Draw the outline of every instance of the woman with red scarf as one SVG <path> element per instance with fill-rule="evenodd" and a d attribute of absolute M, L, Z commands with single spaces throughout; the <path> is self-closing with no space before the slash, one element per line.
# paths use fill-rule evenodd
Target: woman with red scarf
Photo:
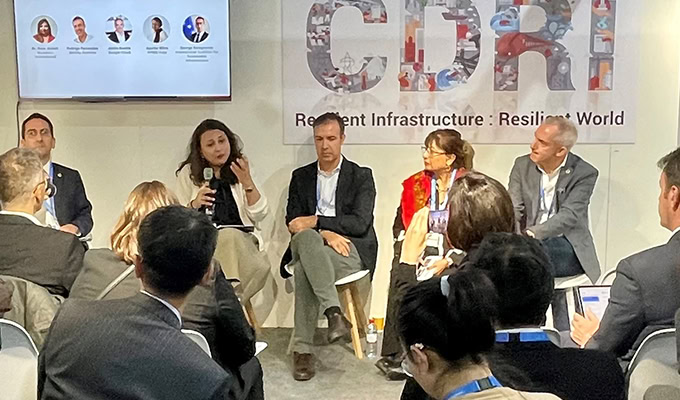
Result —
<path fill-rule="evenodd" d="M 406 378 L 401 367 L 402 356 L 396 328 L 396 315 L 403 294 L 420 280 L 439 275 L 462 259 L 461 254 L 448 246 L 445 235 L 447 213 L 448 194 L 455 181 L 472 168 L 474 151 L 455 129 L 443 129 L 433 131 L 426 137 L 422 151 L 424 169 L 405 180 L 402 184 L 403 188 L 400 205 L 393 225 L 394 245 L 394 256 L 392 264 L 390 287 L 388 297 L 387 315 L 381 354 L 382 358 L 375 365 L 391 380 L 400 380 Z M 424 234 L 426 238 L 426 248 L 421 255 L 422 265 L 414 265 L 412 260 L 402 260 L 402 245 L 411 241 L 421 241 Z M 429 211 L 429 217 L 414 218 L 417 212 L 427 207 Z"/>

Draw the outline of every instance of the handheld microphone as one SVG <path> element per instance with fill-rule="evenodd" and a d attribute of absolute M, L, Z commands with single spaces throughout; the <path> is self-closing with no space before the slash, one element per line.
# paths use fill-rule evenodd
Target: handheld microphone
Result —
<path fill-rule="evenodd" d="M 208 167 L 203 169 L 203 177 L 206 182 L 210 184 L 210 183 L 214 176 L 214 172 L 212 168 Z M 211 217 L 214 215 L 214 203 L 213 205 L 207 206 L 205 208 L 205 214 Z"/>

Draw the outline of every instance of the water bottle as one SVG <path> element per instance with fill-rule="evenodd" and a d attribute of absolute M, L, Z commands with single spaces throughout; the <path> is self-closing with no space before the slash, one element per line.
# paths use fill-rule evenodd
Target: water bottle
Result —
<path fill-rule="evenodd" d="M 370 319 L 367 330 L 366 338 L 367 346 L 366 350 L 366 354 L 369 359 L 372 359 L 377 357 L 378 336 L 377 332 L 377 328 L 374 319 Z"/>

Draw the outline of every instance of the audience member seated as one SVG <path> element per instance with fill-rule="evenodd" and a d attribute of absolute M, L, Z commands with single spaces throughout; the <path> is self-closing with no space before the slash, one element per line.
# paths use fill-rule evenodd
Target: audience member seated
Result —
<path fill-rule="evenodd" d="M 328 342 L 333 343 L 349 336 L 351 324 L 342 314 L 335 284 L 337 280 L 364 269 L 374 272 L 377 255 L 377 239 L 373 226 L 376 191 L 371 169 L 360 166 L 344 157 L 341 152 L 345 137 L 345 126 L 341 117 L 333 113 L 327 113 L 316 118 L 313 125 L 314 139 L 318 161 L 299 168 L 293 171 L 289 188 L 286 221 L 292 237 L 290 246 L 281 263 L 281 272 L 284 279 L 294 274 L 295 298 L 293 350 L 294 380 L 310 380 L 315 374 L 315 360 L 312 352 L 314 334 L 320 309 L 328 319 Z"/>
<path fill-rule="evenodd" d="M 13 288 L 11 284 L 1 279 L 0 280 L 0 318 L 2 318 L 6 312 L 11 310 L 12 297 L 13 293 Z"/>
<path fill-rule="evenodd" d="M 451 190 L 448 211 L 447 239 L 448 247 L 459 248 L 468 254 L 459 262 L 464 263 L 476 252 L 476 248 L 488 232 L 513 232 L 515 224 L 512 201 L 507 191 L 498 181 L 477 172 L 470 172 L 458 179 Z M 410 268 L 413 277 L 410 282 L 405 279 L 401 280 L 399 293 L 403 293 L 416 283 L 415 270 L 420 267 L 427 241 L 429 208 L 425 207 L 415 214 L 402 245 L 400 269 Z M 383 358 L 376 363 L 377 367 L 385 372 L 388 378 L 396 379 L 405 377 L 400 364 L 404 354 L 400 352 L 395 356 Z M 392 309 L 388 304 L 388 313 L 383 344 L 387 343 L 388 349 L 394 349 L 394 332 L 396 321 L 397 305 L 392 304 Z M 448 274 L 456 270 L 450 267 L 443 273 Z"/>
<path fill-rule="evenodd" d="M 182 314 L 184 328 L 196 330 L 206 337 L 214 360 L 234 376 L 235 380 L 230 389 L 229 400 L 255 400 L 263 398 L 262 369 L 258 360 L 254 357 L 255 347 L 255 337 L 252 329 L 248 323 L 232 286 L 228 282 L 221 271 L 220 264 L 213 259 L 213 269 L 218 272 L 213 273 L 207 286 L 199 285 L 188 295 Z M 72 288 L 71 299 L 96 300 L 108 286 L 126 271 L 131 272 L 121 281 L 110 289 L 102 299 L 107 300 L 132 297 L 139 292 L 143 282 L 129 270 L 139 253 L 137 239 L 140 225 L 145 216 L 157 209 L 166 206 L 180 204 L 175 196 L 162 182 L 154 181 L 140 183 L 130 194 L 111 236 L 111 247 L 115 250 L 103 249 L 90 250 L 86 253 L 83 271 L 78 276 Z"/>
<path fill-rule="evenodd" d="M 0 217 L 0 274 L 24 279 L 46 288 L 51 294 L 67 297 L 75 278 L 82 267 L 84 248 L 75 236 L 42 226 L 34 216 L 42 207 L 45 200 L 52 192 L 49 181 L 42 168 L 42 164 L 38 155 L 34 150 L 20 148 L 11 150 L 0 156 L 0 204 L 2 208 Z"/>
<path fill-rule="evenodd" d="M 536 131 L 530 154 L 516 159 L 510 175 L 509 190 L 515 207 L 516 219 L 522 232 L 543 242 L 555 268 L 554 275 L 558 277 L 572 276 L 586 273 L 592 282 L 596 281 L 601 272 L 589 226 L 589 208 L 590 200 L 598 175 L 597 169 L 571 151 L 577 140 L 578 134 L 575 126 L 568 118 L 561 117 L 548 117 Z"/>
<path fill-rule="evenodd" d="M 574 315 L 571 337 L 578 344 L 587 348 L 597 349 L 612 352 L 626 360 L 630 359 L 645 337 L 657 329 L 673 326 L 675 313 L 680 307 L 680 278 L 678 270 L 680 263 L 680 187 L 680 149 L 676 149 L 661 159 L 657 165 L 662 171 L 660 177 L 660 194 L 658 200 L 658 209 L 661 225 L 674 233 L 666 244 L 649 249 L 625 258 L 619 262 L 615 279 L 611 287 L 609 304 L 600 322 L 592 312 L 586 310 L 585 317 L 578 314 Z"/>
<path fill-rule="evenodd" d="M 43 207 L 44 211 L 38 215 L 39 219 L 48 226 L 82 237 L 87 236 L 93 229 L 92 206 L 87 198 L 84 186 L 79 172 L 51 161 L 51 153 L 56 144 L 53 125 L 47 117 L 38 113 L 34 113 L 23 122 L 21 133 L 21 147 L 33 149 L 38 152 L 44 169 L 50 180 L 56 187 L 56 196 L 46 200 Z"/>
<path fill-rule="evenodd" d="M 83 398 L 129 398 L 162 399 L 176 398 L 219 399 L 225 398 L 233 379 L 198 346 L 180 331 L 182 322 L 179 311 L 193 287 L 211 276 L 211 261 L 217 241 L 217 231 L 205 215 L 179 206 L 170 206 L 153 211 L 142 222 L 138 233 L 139 255 L 135 260 L 135 273 L 142 280 L 143 290 L 132 298 L 104 301 L 69 300 L 63 305 L 53 323 L 44 348 L 39 357 L 38 397 L 42 399 Z"/>
<path fill-rule="evenodd" d="M 139 253 L 137 241 L 137 237 L 142 220 L 151 212 L 161 207 L 180 204 L 175 195 L 167 189 L 165 185 L 158 181 L 140 183 L 134 188 L 128 197 L 123 207 L 123 211 L 114 227 L 110 239 L 111 249 L 92 249 L 87 251 L 84 258 L 83 269 L 76 279 L 72 288 L 71 299 L 95 300 L 106 289 L 108 285 L 132 266 Z M 131 297 L 140 291 L 140 282 L 132 272 L 102 298 L 107 300 Z"/>
<path fill-rule="evenodd" d="M 470 399 L 559 399 L 552 394 L 520 392 L 502 385 L 492 373 L 486 355 L 492 351 L 495 339 L 494 322 L 497 315 L 498 297 L 493 285 L 485 273 L 474 268 L 467 268 L 454 274 L 428 280 L 411 288 L 404 297 L 399 313 L 399 334 L 406 352 L 404 368 L 426 392 L 431 397 L 438 400 L 448 400 L 453 398 Z"/>
<path fill-rule="evenodd" d="M 496 347 L 492 356 L 491 368 L 502 383 L 512 383 L 513 387 L 521 390 L 550 392 L 565 400 L 624 400 L 624 377 L 616 359 L 612 354 L 593 350 L 563 349 L 551 343 L 546 334 L 540 329 L 553 295 L 553 276 L 549 258 L 537 240 L 509 233 L 493 233 L 486 236 L 480 247 L 476 257 L 468 266 L 485 272 L 496 288 L 499 298 L 496 337 Z M 412 381 L 408 381 L 401 399 L 425 399 L 429 397 Z"/>
<path fill-rule="evenodd" d="M 213 213 L 212 220 L 216 225 L 231 226 L 220 229 L 215 257 L 221 264 L 226 277 L 230 280 L 238 280 L 240 284 L 237 289 L 243 302 L 249 301 L 252 296 L 263 288 L 272 269 L 263 250 L 263 241 L 259 232 L 261 223 L 268 214 L 268 205 L 266 197 L 258 189 L 253 180 L 248 159 L 244 155 L 241 141 L 226 125 L 219 121 L 209 119 L 200 123 L 192 135 L 186 160 L 181 163 L 177 171 L 177 194 L 181 203 L 192 208 Z M 204 177 L 204 169 L 212 169 L 213 178 L 208 182 Z M 243 226 L 256 229 L 253 233 L 248 233 Z"/>

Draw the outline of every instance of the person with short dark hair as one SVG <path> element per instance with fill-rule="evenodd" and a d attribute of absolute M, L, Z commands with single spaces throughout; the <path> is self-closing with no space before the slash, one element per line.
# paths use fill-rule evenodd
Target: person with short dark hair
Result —
<path fill-rule="evenodd" d="M 437 400 L 447 400 L 455 397 L 475 399 L 559 399 L 552 394 L 520 392 L 503 385 L 492 373 L 487 356 L 493 349 L 496 335 L 494 322 L 497 315 L 498 297 L 493 284 L 484 272 L 473 268 L 467 268 L 454 274 L 430 279 L 411 288 L 404 297 L 399 313 L 399 333 L 406 352 L 404 368 L 424 390 L 428 395 Z"/>
<path fill-rule="evenodd" d="M 675 313 L 680 307 L 680 276 L 677 269 L 680 263 L 680 184 L 680 147 L 665 156 L 657 163 L 661 171 L 659 185 L 658 211 L 661 226 L 673 232 L 667 244 L 651 248 L 630 256 L 620 261 L 616 269 L 616 277 L 611 287 L 610 300 L 601 321 L 591 311 L 586 310 L 585 316 L 576 313 L 572 322 L 573 328 L 571 334 L 572 339 L 581 346 L 608 351 L 629 360 L 646 336 L 659 328 L 673 327 Z"/>
<path fill-rule="evenodd" d="M 138 234 L 139 255 L 135 260 L 135 274 L 141 279 L 143 290 L 132 298 L 106 301 L 89 301 L 73 300 L 65 303 L 56 316 L 39 360 L 38 396 L 42 399 L 83 398 L 134 398 L 157 399 L 180 398 L 224 399 L 233 379 L 199 347 L 180 331 L 182 321 L 179 310 L 194 287 L 211 276 L 211 260 L 216 246 L 217 232 L 209 219 L 199 212 L 179 206 L 169 206 L 152 211 L 142 222 Z"/>
<path fill-rule="evenodd" d="M 286 214 L 286 223 L 292 239 L 281 263 L 281 276 L 287 278 L 294 274 L 295 292 L 295 331 L 293 339 L 294 380 L 310 380 L 315 374 L 313 347 L 313 338 L 320 308 L 328 320 L 328 340 L 331 344 L 349 336 L 351 324 L 342 314 L 335 281 L 364 269 L 373 272 L 375 268 L 378 243 L 373 225 L 376 190 L 372 172 L 369 168 L 360 166 L 342 156 L 342 146 L 345 140 L 344 123 L 341 117 L 332 113 L 325 113 L 314 121 L 314 140 L 318 160 L 293 171 L 290 184 Z"/>
<path fill-rule="evenodd" d="M 424 169 L 403 181 L 401 199 L 393 224 L 394 254 L 390 276 L 387 311 L 381 351 L 382 357 L 374 364 L 390 380 L 398 380 L 407 378 L 400 366 L 403 356 L 396 332 L 396 320 L 399 304 L 405 292 L 425 276 L 439 276 L 447 269 L 458 263 L 463 256 L 450 247 L 445 239 L 446 222 L 448 218 L 448 198 L 450 189 L 455 185 L 455 181 L 465 175 L 473 166 L 474 149 L 464 140 L 458 131 L 451 129 L 438 129 L 428 134 L 422 147 L 422 154 Z M 415 213 L 424 208 L 432 209 L 433 203 L 435 207 L 428 220 L 419 219 L 420 223 L 427 224 L 421 230 L 427 230 L 427 246 L 420 258 L 427 258 L 427 266 L 420 267 L 400 262 L 402 245 Z"/>
<path fill-rule="evenodd" d="M 114 31 L 107 33 L 108 39 L 115 43 L 124 43 L 128 41 L 131 35 L 131 31 L 125 29 L 125 19 L 121 16 L 114 18 Z"/>
<path fill-rule="evenodd" d="M 86 30 L 86 24 L 83 18 L 79 16 L 73 17 L 72 23 L 76 37 L 74 40 L 75 43 L 82 44 L 88 42 L 93 38 L 88 34 Z"/>
<path fill-rule="evenodd" d="M 202 16 L 197 16 L 194 21 L 194 25 L 195 30 L 192 34 L 190 40 L 195 43 L 200 43 L 206 40 L 210 33 L 206 31 L 205 20 Z"/>
<path fill-rule="evenodd" d="M 165 31 L 164 32 L 162 19 L 158 17 L 153 17 L 151 21 L 151 34 L 149 38 L 153 43 L 160 43 L 165 41 L 169 37 Z"/>
<path fill-rule="evenodd" d="M 53 123 L 45 115 L 35 112 L 23 121 L 21 128 L 21 138 L 20 147 L 33 149 L 38 152 L 45 172 L 56 188 L 56 195 L 46 200 L 43 206 L 43 212 L 37 215 L 38 219 L 48 226 L 85 238 L 93 229 L 92 206 L 87 197 L 81 175 L 77 170 L 52 162 L 52 151 L 56 145 Z"/>
<path fill-rule="evenodd" d="M 15 148 L 0 156 L 0 232 L 0 275 L 7 275 L 30 281 L 47 289 L 53 295 L 67 297 L 74 281 L 81 268 L 85 249 L 75 236 L 44 227 L 34 215 L 42 208 L 46 198 L 53 194 L 54 190 L 42 168 L 42 163 L 36 151 L 24 148 Z"/>

